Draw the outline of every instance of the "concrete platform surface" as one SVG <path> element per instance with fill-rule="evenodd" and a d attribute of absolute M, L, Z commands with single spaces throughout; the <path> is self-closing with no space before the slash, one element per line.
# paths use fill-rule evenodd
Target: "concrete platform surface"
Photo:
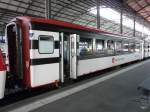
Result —
<path fill-rule="evenodd" d="M 136 66 L 135 67 L 126 71 L 122 72 L 118 72 L 119 75 L 116 75 L 116 76 L 96 84 L 77 92 L 71 94 L 61 98 L 60 99 L 55 101 L 55 100 L 50 103 L 46 104 L 42 103 L 44 104 L 41 106 L 37 106 L 36 108 L 36 104 L 31 105 L 33 104 L 31 102 L 30 106 L 35 106 L 35 108 L 31 109 L 30 112 L 150 112 L 150 108 L 142 109 L 139 107 L 141 106 L 139 100 L 138 101 L 140 94 L 137 89 L 137 88 L 140 83 L 147 78 L 150 77 L 150 60 L 146 60 L 146 61 L 136 64 L 139 66 L 132 65 L 128 67 Z M 10 106 L 8 109 L 3 109 L 3 112 L 6 111 L 11 111 L 11 110 Z M 20 106 L 23 106 L 22 102 Z M 12 112 L 15 112 L 15 110 L 12 110 Z M 62 93 L 61 89 L 57 92 L 61 91 Z M 19 106 L 15 108 L 19 108 Z M 30 101 L 32 101 L 31 98 Z M 129 67 L 125 68 L 126 69 Z M 65 89 L 64 92 L 66 91 Z M 1 112 L 1 108 L 0 111 Z"/>

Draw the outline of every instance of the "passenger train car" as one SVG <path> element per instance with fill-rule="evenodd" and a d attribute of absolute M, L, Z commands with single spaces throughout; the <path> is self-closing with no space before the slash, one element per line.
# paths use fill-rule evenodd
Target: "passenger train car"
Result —
<path fill-rule="evenodd" d="M 148 57 L 150 55 L 144 52 L 144 41 L 134 38 L 130 38 L 119 35 L 117 35 L 106 32 L 96 29 L 78 25 L 60 21 L 48 19 L 27 17 L 17 17 L 8 24 L 6 28 L 7 44 L 8 53 L 7 54 L 8 74 L 5 82 L 13 82 L 5 87 L 16 86 L 24 88 L 33 88 L 38 87 L 57 82 L 64 83 L 66 79 L 76 79 L 81 76 L 95 72 L 101 70 L 123 64 L 138 60 L 142 60 L 144 57 Z"/>

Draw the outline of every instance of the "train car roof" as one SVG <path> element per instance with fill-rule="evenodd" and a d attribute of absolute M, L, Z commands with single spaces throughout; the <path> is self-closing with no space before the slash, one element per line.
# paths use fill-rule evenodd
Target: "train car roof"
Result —
<path fill-rule="evenodd" d="M 80 25 L 67 22 L 56 20 L 52 19 L 40 18 L 30 17 L 26 16 L 22 16 L 20 17 L 16 17 L 16 19 L 27 20 L 33 22 L 37 22 L 50 24 L 60 26 L 71 28 L 81 30 L 89 31 L 93 32 L 106 33 L 113 34 L 108 32 L 107 32 L 103 30 L 98 29 L 90 27 Z"/>
<path fill-rule="evenodd" d="M 39 18 L 24 16 L 19 16 L 21 17 L 16 17 L 16 19 L 18 19 L 29 22 L 35 22 L 44 23 L 60 26 L 70 28 L 80 30 L 87 31 L 91 32 L 100 33 L 103 35 L 106 35 L 112 37 L 118 37 L 119 40 L 119 36 L 121 38 L 132 40 L 134 39 L 135 40 L 141 40 L 139 39 L 138 39 L 134 37 L 135 38 L 131 37 L 133 38 L 125 36 L 124 36 L 120 34 L 121 35 L 117 34 L 111 33 L 103 30 L 90 27 L 86 26 L 84 26 L 80 25 L 67 22 L 57 20 L 51 19 Z"/>

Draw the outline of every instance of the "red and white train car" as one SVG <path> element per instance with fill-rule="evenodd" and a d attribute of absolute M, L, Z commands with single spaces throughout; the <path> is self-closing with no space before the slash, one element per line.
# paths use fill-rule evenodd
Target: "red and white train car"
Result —
<path fill-rule="evenodd" d="M 143 59 L 144 53 L 143 46 L 144 42 L 135 38 L 129 38 L 109 33 L 96 29 L 78 25 L 60 21 L 55 20 L 51 20 L 39 18 L 25 17 L 17 17 L 8 24 L 6 28 L 8 55 L 7 59 L 8 63 L 9 73 L 9 77 L 6 78 L 7 82 L 14 82 L 6 85 L 17 86 L 24 88 L 32 88 L 41 86 L 57 82 L 65 83 L 65 79 L 76 79 L 80 76 L 101 70 L 115 66 L 134 61 Z"/>

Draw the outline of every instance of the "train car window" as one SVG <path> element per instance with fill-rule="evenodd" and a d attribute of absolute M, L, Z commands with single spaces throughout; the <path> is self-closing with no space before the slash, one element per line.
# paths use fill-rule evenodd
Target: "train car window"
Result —
<path fill-rule="evenodd" d="M 129 51 L 129 42 L 125 42 L 127 41 L 123 42 L 123 51 L 124 53 L 128 53 Z"/>
<path fill-rule="evenodd" d="M 88 55 L 93 53 L 93 44 L 91 43 L 93 43 L 92 39 L 88 38 L 80 38 L 79 47 L 79 51 L 80 55 Z"/>
<path fill-rule="evenodd" d="M 52 36 L 45 36 L 41 35 L 40 37 L 39 35 L 39 53 L 44 54 L 52 54 L 54 51 L 54 37 Z"/>
<path fill-rule="evenodd" d="M 117 54 L 121 54 L 122 52 L 122 41 L 116 41 L 116 51 L 115 49 L 116 53 Z"/>
<path fill-rule="evenodd" d="M 108 40 L 107 43 L 107 48 L 113 50 L 114 48 L 114 41 L 110 40 Z"/>
<path fill-rule="evenodd" d="M 140 43 L 136 43 L 135 46 L 135 52 L 140 52 Z"/>
<path fill-rule="evenodd" d="M 132 52 L 130 53 L 135 52 L 135 43 L 131 42 L 129 44 L 129 52 Z"/>
<path fill-rule="evenodd" d="M 147 52 L 148 52 L 148 43 L 145 43 L 144 47 L 144 51 Z"/>
<path fill-rule="evenodd" d="M 114 48 L 115 50 L 114 45 L 114 41 L 110 40 L 108 40 L 107 43 L 107 54 L 109 55 L 113 55 L 114 53 Z"/>
<path fill-rule="evenodd" d="M 96 41 L 96 53 L 100 54 L 104 54 L 104 40 L 98 39 Z"/>

